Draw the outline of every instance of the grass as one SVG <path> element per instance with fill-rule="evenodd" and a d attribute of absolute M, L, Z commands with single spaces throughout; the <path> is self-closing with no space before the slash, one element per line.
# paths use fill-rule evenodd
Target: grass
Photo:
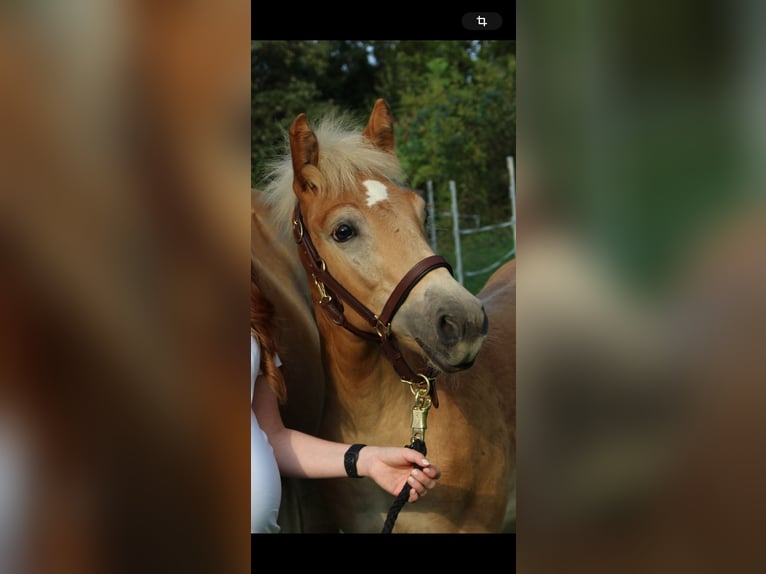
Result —
<path fill-rule="evenodd" d="M 491 265 L 508 253 L 514 247 L 513 228 L 503 228 L 496 230 L 461 236 L 461 249 L 464 281 L 464 285 L 472 294 L 477 294 L 496 269 L 474 276 L 468 276 L 467 272 L 476 271 Z M 437 239 L 436 252 L 444 257 L 449 261 L 456 273 L 456 261 L 454 240 L 451 227 L 437 226 Z M 503 260 L 504 263 L 514 256 Z"/>

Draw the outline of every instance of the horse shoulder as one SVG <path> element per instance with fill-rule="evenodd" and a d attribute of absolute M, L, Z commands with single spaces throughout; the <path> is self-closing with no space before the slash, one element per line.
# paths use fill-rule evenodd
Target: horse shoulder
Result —
<path fill-rule="evenodd" d="M 516 260 L 512 259 L 500 267 L 489 279 L 477 296 L 484 303 L 485 307 L 489 306 L 493 310 L 498 308 L 506 313 L 511 306 L 515 311 L 516 279 Z"/>
<path fill-rule="evenodd" d="M 483 304 L 488 317 L 489 325 L 489 332 L 483 348 L 481 354 L 490 355 L 495 358 L 501 371 L 515 380 L 516 316 L 516 260 L 514 259 L 501 266 L 490 278 L 478 295 Z"/>
<path fill-rule="evenodd" d="M 478 295 L 484 306 L 488 317 L 489 331 L 474 368 L 491 373 L 504 411 L 511 425 L 515 429 L 516 357 L 516 260 L 514 259 L 501 266 L 490 278 Z"/>

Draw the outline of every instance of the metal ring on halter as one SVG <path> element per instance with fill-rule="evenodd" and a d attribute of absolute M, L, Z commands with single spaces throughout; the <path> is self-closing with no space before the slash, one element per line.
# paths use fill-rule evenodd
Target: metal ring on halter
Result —
<path fill-rule="evenodd" d="M 402 378 L 400 382 L 408 384 L 413 395 L 417 397 L 423 390 L 427 396 L 431 389 L 431 379 L 422 373 L 418 373 L 418 376 L 422 378 L 424 382 L 416 381 L 410 381 Z"/>
<path fill-rule="evenodd" d="M 304 230 L 301 219 L 294 219 L 293 221 L 294 235 L 296 243 L 300 243 L 303 239 L 304 234 Z M 296 235 L 295 231 L 296 226 L 299 231 Z"/>
<path fill-rule="evenodd" d="M 390 330 L 391 326 L 390 322 L 384 325 L 377 315 L 374 315 L 374 318 L 376 321 L 375 329 L 378 336 L 382 339 L 390 337 Z M 380 331 L 382 327 L 383 332 Z"/>

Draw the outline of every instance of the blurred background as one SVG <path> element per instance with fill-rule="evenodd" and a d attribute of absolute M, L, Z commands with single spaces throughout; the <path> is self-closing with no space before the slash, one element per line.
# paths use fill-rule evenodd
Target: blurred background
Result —
<path fill-rule="evenodd" d="M 250 4 L 239 0 L 180 2 L 80 0 L 72 2 L 38 1 L 3 3 L 0 11 L 0 572 L 249 572 L 247 415 L 250 204 L 249 181 L 249 42 Z"/>
<path fill-rule="evenodd" d="M 766 212 L 764 208 L 766 141 L 766 44 L 758 26 L 766 20 L 762 2 L 611 2 L 591 0 L 566 4 L 547 2 L 518 2 L 518 329 L 518 570 L 536 572 L 706 572 L 762 570 L 765 561 L 761 536 L 766 520 L 764 456 L 766 420 L 762 415 L 766 376 L 763 348 L 766 341 Z"/>

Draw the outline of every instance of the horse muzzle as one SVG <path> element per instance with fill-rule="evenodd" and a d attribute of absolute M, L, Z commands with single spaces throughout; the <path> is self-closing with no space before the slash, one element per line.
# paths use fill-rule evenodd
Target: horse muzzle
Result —
<path fill-rule="evenodd" d="M 488 318 L 481 303 L 466 291 L 462 297 L 442 297 L 434 290 L 426 292 L 420 310 L 434 309 L 433 312 L 420 313 L 410 312 L 403 316 L 402 326 L 433 363 L 444 372 L 455 372 L 471 368 L 488 334 Z"/>

